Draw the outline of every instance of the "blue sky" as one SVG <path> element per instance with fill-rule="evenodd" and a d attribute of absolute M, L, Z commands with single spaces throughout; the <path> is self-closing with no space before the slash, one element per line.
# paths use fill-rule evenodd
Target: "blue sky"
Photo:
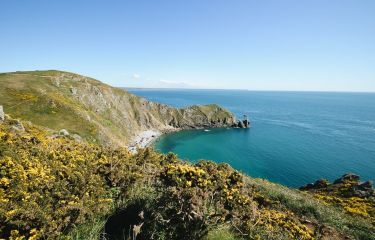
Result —
<path fill-rule="evenodd" d="M 22 70 L 55 69 L 70 71 L 90 76 L 115 86 L 150 87 L 229 88 L 259 90 L 307 90 L 330 91 L 375 91 L 375 0 L 316 0 L 312 1 L 264 0 L 260 1 L 244 0 L 197 0 L 181 1 L 177 0 L 165 1 L 102 1 L 2 0 L 0 4 L 0 72 Z"/>

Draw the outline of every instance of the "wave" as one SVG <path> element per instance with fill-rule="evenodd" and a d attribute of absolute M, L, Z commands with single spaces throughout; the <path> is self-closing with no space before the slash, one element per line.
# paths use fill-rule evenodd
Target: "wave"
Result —
<path fill-rule="evenodd" d="M 258 120 L 265 122 L 274 123 L 272 124 L 283 126 L 292 127 L 294 126 L 307 129 L 316 129 L 317 127 L 317 126 L 310 123 L 303 122 L 291 121 L 286 120 L 272 119 L 264 119 L 258 118 Z"/>

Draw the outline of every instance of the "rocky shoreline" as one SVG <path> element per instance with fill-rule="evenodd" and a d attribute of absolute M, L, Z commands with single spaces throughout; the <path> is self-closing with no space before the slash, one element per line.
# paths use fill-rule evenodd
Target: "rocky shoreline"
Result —
<path fill-rule="evenodd" d="M 360 182 L 360 176 L 352 173 L 348 173 L 337 179 L 332 183 L 325 179 L 320 179 L 314 182 L 298 188 L 303 191 L 316 192 L 320 192 L 323 190 L 330 193 L 340 192 L 341 195 L 347 197 L 353 197 L 366 198 L 375 197 L 375 192 L 373 186 L 373 181 L 368 181 Z"/>
<path fill-rule="evenodd" d="M 132 139 L 126 148 L 130 151 L 129 152 L 133 154 L 137 153 L 137 149 L 140 149 L 145 148 L 150 146 L 161 136 L 165 134 L 166 134 L 183 130 L 185 129 L 180 128 L 174 128 L 170 127 L 172 128 L 166 128 L 161 130 L 155 129 L 145 130 L 140 132 L 134 137 Z"/>
<path fill-rule="evenodd" d="M 145 148 L 151 146 L 153 142 L 155 142 L 161 135 L 183 130 L 194 129 L 200 129 L 213 128 L 224 127 L 226 124 L 212 122 L 211 125 L 204 126 L 174 127 L 165 128 L 161 130 L 157 129 L 151 129 L 142 131 L 132 138 L 132 139 L 126 148 L 133 154 L 137 153 L 137 149 Z M 234 120 L 232 125 L 228 127 L 235 128 L 250 128 L 250 122 L 246 115 L 243 120 Z"/>
<path fill-rule="evenodd" d="M 150 146 L 158 137 L 162 135 L 162 132 L 161 132 L 157 130 L 147 130 L 139 133 L 131 142 L 128 147 L 128 150 L 132 153 L 136 153 L 137 151 L 137 149 L 144 148 Z"/>
<path fill-rule="evenodd" d="M 128 150 L 133 154 L 137 153 L 137 149 L 140 149 L 145 148 L 150 146 L 162 135 L 183 130 L 193 129 L 195 128 L 167 128 L 169 129 L 159 130 L 155 129 L 142 131 L 133 138 L 132 139 L 127 147 Z M 249 128 L 250 126 L 250 121 L 248 120 L 239 120 L 230 127 L 232 128 Z M 205 128 L 200 128 L 198 127 L 194 129 L 207 129 Z M 211 128 L 213 127 L 209 127 L 207 128 Z"/>

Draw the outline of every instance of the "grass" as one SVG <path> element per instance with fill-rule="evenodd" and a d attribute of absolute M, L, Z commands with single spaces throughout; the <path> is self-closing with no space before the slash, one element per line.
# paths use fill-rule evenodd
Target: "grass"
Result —
<path fill-rule="evenodd" d="M 56 131 L 63 129 L 79 135 L 90 142 L 98 142 L 102 144 L 123 147 L 140 131 L 152 128 L 162 130 L 169 122 L 173 116 L 178 122 L 177 126 L 192 127 L 200 124 L 199 121 L 203 121 L 207 124 L 211 124 L 211 120 L 219 121 L 232 116 L 231 113 L 215 105 L 197 106 L 189 108 L 194 111 L 185 111 L 157 104 L 151 104 L 134 95 L 119 89 L 111 87 L 94 79 L 71 73 L 51 70 L 47 71 L 4 73 L 0 74 L 0 104 L 4 106 L 4 111 L 14 117 L 29 121 Z M 72 95 L 71 88 L 77 89 L 77 95 Z"/>
<path fill-rule="evenodd" d="M 95 219 L 87 223 L 80 225 L 72 227 L 74 228 L 66 235 L 60 236 L 59 239 L 64 240 L 91 240 L 106 239 L 105 233 L 103 231 L 105 225 L 107 220 L 106 218 L 98 218 L 100 219 Z"/>
<path fill-rule="evenodd" d="M 78 134 L 88 140 L 93 141 L 97 140 L 96 126 L 92 123 L 88 122 L 84 117 L 84 107 L 76 103 L 55 89 L 46 79 L 39 76 L 39 72 L 37 77 L 30 77 L 26 73 L 19 76 L 4 74 L 0 75 L 0 103 L 3 105 L 6 112 L 17 118 L 37 123 L 42 126 L 58 131 L 61 129 L 68 129 L 69 132 Z"/>
<path fill-rule="evenodd" d="M 230 226 L 226 225 L 221 225 L 209 231 L 205 237 L 204 236 L 203 240 L 238 240 L 239 238 L 235 236 L 230 228 Z"/>
<path fill-rule="evenodd" d="M 312 218 L 321 223 L 338 229 L 343 232 L 354 236 L 359 239 L 374 239 L 373 231 L 375 230 L 374 226 L 368 221 L 362 218 L 345 214 L 342 209 L 326 205 L 314 198 L 310 194 L 293 189 L 291 189 L 281 185 L 272 183 L 265 180 L 259 179 L 247 178 L 246 180 L 247 184 L 254 186 L 262 192 L 266 196 L 273 201 L 274 201 L 300 215 Z"/>

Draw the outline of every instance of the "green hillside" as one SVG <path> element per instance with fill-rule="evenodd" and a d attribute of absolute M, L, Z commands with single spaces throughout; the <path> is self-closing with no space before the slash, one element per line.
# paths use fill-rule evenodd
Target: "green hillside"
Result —
<path fill-rule="evenodd" d="M 184 109 L 177 109 L 164 105 L 147 101 L 121 89 L 112 87 L 91 78 L 71 73 L 56 71 L 34 71 L 30 72 L 0 73 L 0 105 L 3 105 L 6 112 L 17 118 L 29 121 L 56 131 L 66 129 L 69 133 L 78 135 L 89 141 L 114 146 L 125 146 L 135 135 L 141 131 L 152 129 L 163 131 L 168 131 L 181 128 L 212 127 L 231 126 L 235 120 L 232 114 L 216 105 L 194 106 Z"/>

